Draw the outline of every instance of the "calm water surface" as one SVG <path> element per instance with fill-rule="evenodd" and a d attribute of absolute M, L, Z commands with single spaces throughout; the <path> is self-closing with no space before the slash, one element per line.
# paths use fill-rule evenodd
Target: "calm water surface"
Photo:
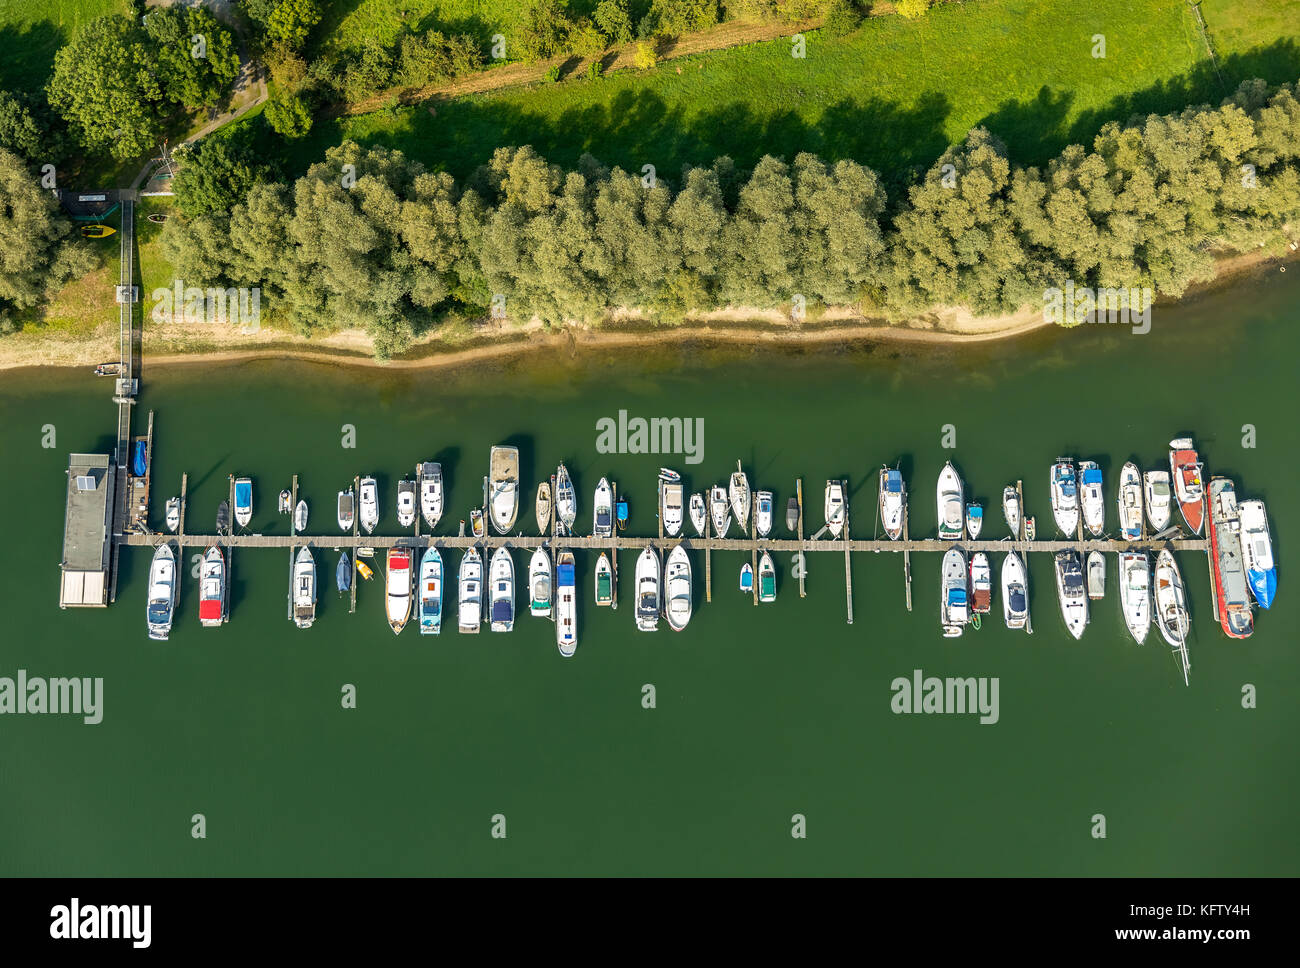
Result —
<path fill-rule="evenodd" d="M 1081 643 L 1068 638 L 1059 616 L 1047 554 L 1032 561 L 1033 636 L 1008 632 L 997 619 L 953 642 L 938 633 L 938 556 L 914 557 L 914 612 L 904 609 L 901 556 L 854 556 L 854 625 L 846 625 L 842 558 L 810 555 L 807 598 L 801 600 L 784 554 L 777 604 L 757 609 L 734 588 L 742 554 L 714 555 L 714 602 L 705 605 L 698 552 L 695 615 L 686 633 L 635 633 L 632 612 L 591 606 L 592 559 L 579 553 L 580 653 L 570 661 L 557 656 L 551 623 L 521 615 L 512 635 L 424 637 L 387 631 L 379 582 L 363 586 L 355 616 L 333 592 L 334 552 L 317 554 L 325 586 L 315 627 L 304 633 L 285 621 L 286 551 L 237 551 L 231 623 L 217 631 L 198 627 L 195 583 L 187 578 L 171 641 L 149 642 L 143 625 L 148 552 L 127 551 L 115 607 L 61 612 L 56 606 L 66 453 L 110 449 L 115 422 L 106 384 L 78 370 L 0 375 L 0 432 L 10 568 L 1 590 L 0 675 L 104 677 L 103 724 L 56 716 L 0 716 L 0 873 L 78 875 L 391 874 L 1293 874 L 1300 872 L 1293 820 L 1297 775 L 1296 561 L 1300 272 L 1157 311 L 1150 336 L 1101 326 L 951 352 L 875 346 L 799 355 L 684 347 L 573 359 L 557 356 L 452 372 L 384 372 L 283 362 L 146 368 L 140 412 L 156 411 L 155 509 L 190 475 L 190 530 L 208 529 L 232 471 L 256 478 L 258 531 L 286 531 L 274 495 L 298 472 L 315 531 L 332 532 L 334 493 L 359 472 L 378 476 L 389 532 L 396 481 L 422 459 L 440 459 L 449 483 L 447 531 L 478 497 L 491 443 L 518 444 L 526 480 L 536 482 L 564 458 L 580 487 L 579 524 L 589 524 L 591 488 L 607 474 L 633 502 L 630 533 L 653 534 L 655 469 L 675 465 L 699 491 L 743 461 L 753 483 L 774 490 L 780 511 L 802 475 L 818 523 L 822 481 L 849 478 L 855 535 L 871 536 L 878 466 L 899 460 L 912 488 L 912 533 L 933 533 L 935 475 L 950 455 L 989 512 L 986 532 L 1001 535 L 1000 488 L 1020 477 L 1042 533 L 1051 530 L 1046 475 L 1058 453 L 1098 459 L 1110 493 L 1125 460 L 1161 467 L 1171 435 L 1193 433 L 1212 473 L 1226 473 L 1269 506 L 1282 590 L 1247 642 L 1228 641 L 1211 616 L 1205 557 L 1181 555 L 1193 616 L 1190 689 L 1155 629 L 1139 648 L 1121 623 L 1112 555 L 1107 591 Z M 1000 719 L 892 714 L 890 682 L 917 669 L 928 675 L 999 677 Z M 624 409 L 632 416 L 704 418 L 703 460 L 596 452 L 596 421 Z M 206 815 L 207 840 L 189 836 L 194 813 Z M 356 685 L 358 708 L 341 709 L 342 685 Z M 1258 709 L 1241 708 L 1244 685 L 1258 687 Z M 806 816 L 807 839 L 791 838 L 792 815 Z M 507 839 L 491 838 L 493 815 L 506 816 Z M 955 451 L 940 446 L 944 424 L 956 425 Z M 1242 448 L 1242 425 L 1255 425 L 1258 447 Z M 1090 836 L 1096 813 L 1107 818 L 1107 839 Z M 621 558 L 625 603 L 635 557 Z M 643 685 L 655 686 L 657 708 L 642 708 Z M 519 520 L 532 531 L 531 484 Z M 356 449 L 342 447 L 345 424 L 356 427 Z M 58 446 L 40 446 L 50 423 Z"/>

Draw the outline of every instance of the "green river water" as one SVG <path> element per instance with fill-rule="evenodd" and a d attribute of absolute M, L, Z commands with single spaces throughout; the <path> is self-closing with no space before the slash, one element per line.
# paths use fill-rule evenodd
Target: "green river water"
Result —
<path fill-rule="evenodd" d="M 1081 643 L 1065 634 L 1045 553 L 1031 562 L 1033 636 L 1006 631 L 995 598 L 993 621 L 953 642 L 938 631 L 938 555 L 914 555 L 914 611 L 905 611 L 901 556 L 860 554 L 853 559 L 854 625 L 846 625 L 843 556 L 811 554 L 804 600 L 782 554 L 778 602 L 757 608 L 735 588 L 741 553 L 713 556 L 713 603 L 704 604 L 702 556 L 696 553 L 696 613 L 686 633 L 636 633 L 629 603 L 633 554 L 621 556 L 624 607 L 615 612 L 591 605 L 592 554 L 578 553 L 580 651 L 571 661 L 557 655 L 552 624 L 521 614 L 512 635 L 390 634 L 378 581 L 362 587 L 357 615 L 333 591 L 334 552 L 319 552 L 323 590 L 316 627 L 301 632 L 286 621 L 287 551 L 236 551 L 232 621 L 221 629 L 200 629 L 189 567 L 171 641 L 148 641 L 143 620 L 148 551 L 125 551 L 117 604 L 106 610 L 56 607 L 67 452 L 109 450 L 115 425 L 107 384 L 79 370 L 0 374 L 7 550 L 0 675 L 104 677 L 103 723 L 52 715 L 0 716 L 0 875 L 723 874 L 1293 875 L 1300 872 L 1293 818 L 1297 793 L 1296 531 L 1300 528 L 1295 362 L 1300 345 L 1300 273 L 1293 270 L 1175 307 L 1157 306 L 1149 336 L 1097 325 L 953 351 L 876 345 L 800 354 L 684 346 L 650 352 L 535 358 L 448 374 L 273 362 L 146 368 L 139 415 L 155 410 L 154 510 L 190 475 L 189 531 L 208 530 L 231 471 L 256 478 L 258 531 L 287 530 L 274 496 L 298 472 L 316 532 L 333 532 L 333 494 L 357 473 L 377 474 L 390 533 L 395 482 L 422 459 L 440 459 L 450 487 L 446 531 L 477 501 L 491 443 L 518 444 L 526 481 L 535 482 L 565 459 L 580 491 L 579 523 L 588 527 L 593 485 L 608 474 L 633 503 L 629 534 L 654 534 L 654 475 L 662 463 L 685 471 L 691 491 L 723 479 L 739 457 L 755 485 L 774 489 L 779 512 L 802 475 L 815 531 L 826 477 L 848 477 L 855 537 L 871 536 L 879 465 L 900 460 L 912 493 L 912 534 L 933 534 L 935 476 L 949 455 L 988 510 L 987 536 L 1006 533 L 998 506 L 1002 485 L 1021 477 L 1042 537 L 1052 532 L 1046 477 L 1058 453 L 1098 459 L 1107 477 L 1109 529 L 1114 532 L 1114 480 L 1125 459 L 1158 468 L 1174 434 L 1193 433 L 1210 472 L 1231 474 L 1241 493 L 1268 501 L 1281 591 L 1249 641 L 1229 641 L 1212 618 L 1205 556 L 1180 555 L 1193 615 L 1190 689 L 1156 630 L 1138 647 L 1122 626 L 1112 555 L 1107 590 Z M 894 714 L 890 682 L 916 670 L 935 676 L 998 677 L 999 717 Z M 672 456 L 597 453 L 597 419 L 630 415 L 704 419 L 703 463 Z M 357 708 L 341 708 L 343 684 L 356 686 Z M 532 533 L 532 483 L 519 520 Z M 940 445 L 944 424 L 955 424 L 956 449 Z M 191 816 L 202 813 L 207 838 L 191 837 Z M 1242 708 L 1245 685 L 1256 687 L 1259 708 Z M 1243 424 L 1254 424 L 1258 446 L 1242 447 Z M 355 449 L 342 447 L 344 424 L 356 427 Z M 506 838 L 492 837 L 494 815 L 505 816 Z M 1105 815 L 1106 838 L 1094 838 L 1094 814 Z M 804 816 L 806 837 L 792 837 L 793 815 Z"/>

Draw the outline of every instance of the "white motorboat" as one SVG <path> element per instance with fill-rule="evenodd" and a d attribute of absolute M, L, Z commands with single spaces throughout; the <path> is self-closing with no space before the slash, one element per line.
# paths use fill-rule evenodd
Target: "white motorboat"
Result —
<path fill-rule="evenodd" d="M 278 503 L 277 505 L 279 514 L 289 514 L 292 510 L 291 502 L 292 498 L 290 489 L 282 489 L 278 496 Z"/>
<path fill-rule="evenodd" d="M 769 491 L 758 491 L 756 495 L 756 508 L 755 523 L 757 531 L 759 537 L 768 537 L 771 531 L 773 515 L 773 494 Z"/>
<path fill-rule="evenodd" d="M 576 491 L 564 464 L 559 464 L 552 486 L 552 492 L 557 520 L 560 527 L 556 529 L 562 534 L 571 534 L 576 518 Z"/>
<path fill-rule="evenodd" d="M 976 552 L 971 557 L 969 567 L 970 573 L 969 596 L 971 612 L 975 615 L 991 613 L 992 591 L 992 570 L 988 555 L 983 552 Z"/>
<path fill-rule="evenodd" d="M 176 569 L 176 557 L 170 543 L 163 543 L 156 548 L 150 567 L 147 603 L 147 626 L 149 639 L 163 641 L 167 640 L 172 626 L 178 589 Z"/>
<path fill-rule="evenodd" d="M 670 627 L 675 631 L 682 631 L 690 621 L 692 613 L 692 598 L 693 592 L 691 567 L 688 553 L 682 545 L 678 544 L 670 552 L 665 565 L 665 616 Z"/>
<path fill-rule="evenodd" d="M 563 551 L 558 554 L 556 566 L 557 579 L 556 616 L 556 630 L 557 648 L 563 657 L 572 657 L 576 650 L 577 638 L 576 615 L 577 605 L 574 558 L 571 552 Z"/>
<path fill-rule="evenodd" d="M 1019 630 L 1028 626 L 1029 612 L 1027 589 L 1027 578 L 1023 563 L 1016 552 L 1011 551 L 1004 558 L 1001 569 L 1000 578 L 1005 623 L 1008 629 Z"/>
<path fill-rule="evenodd" d="M 1167 643 L 1176 650 L 1185 654 L 1186 640 L 1190 630 L 1190 614 L 1187 608 L 1185 589 L 1181 575 L 1172 553 L 1167 549 L 1162 549 L 1157 557 L 1154 573 L 1154 601 L 1157 626 Z"/>
<path fill-rule="evenodd" d="M 689 513 L 692 526 L 698 536 L 703 537 L 705 533 L 707 516 L 707 511 L 704 498 L 699 492 L 691 495 L 689 502 Z"/>
<path fill-rule="evenodd" d="M 1240 541 L 1247 570 L 1248 584 L 1253 597 L 1260 608 L 1269 609 L 1276 593 L 1277 579 L 1265 504 L 1259 500 L 1249 500 L 1239 504 L 1239 514 L 1241 534 Z"/>
<path fill-rule="evenodd" d="M 1143 504 L 1143 491 L 1141 474 L 1134 463 L 1126 462 L 1121 470 L 1120 483 L 1117 498 L 1117 504 L 1121 534 L 1126 540 L 1138 540 L 1142 534 Z"/>
<path fill-rule="evenodd" d="M 235 499 L 234 510 L 234 517 L 238 527 L 247 528 L 251 521 L 253 506 L 253 487 L 252 480 L 246 476 L 235 479 L 234 486 Z"/>
<path fill-rule="evenodd" d="M 982 530 L 983 518 L 983 508 L 981 504 L 975 503 L 968 503 L 966 506 L 966 528 L 969 539 L 973 541 L 977 539 Z"/>
<path fill-rule="evenodd" d="M 443 513 L 444 503 L 443 481 L 440 463 L 434 462 L 425 462 L 418 465 L 417 474 L 419 481 L 419 496 L 420 510 L 430 532 L 436 528 Z"/>
<path fill-rule="evenodd" d="M 1050 477 L 1051 495 L 1051 504 L 1056 525 L 1059 531 L 1069 537 L 1073 537 L 1078 533 L 1079 517 L 1079 501 L 1075 471 L 1072 458 L 1059 458 L 1052 468 Z"/>
<path fill-rule="evenodd" d="M 296 557 L 293 575 L 293 614 L 295 625 L 301 629 L 310 628 L 314 622 L 316 614 L 317 590 L 317 576 L 316 565 L 311 550 L 304 546 L 299 551 Z"/>
<path fill-rule="evenodd" d="M 826 525 L 832 538 L 839 538 L 843 532 L 846 514 L 843 485 L 841 481 L 835 480 L 828 480 L 825 485 L 824 500 L 824 516 Z"/>
<path fill-rule="evenodd" d="M 937 504 L 938 535 L 941 540 L 959 540 L 963 537 L 964 523 L 964 483 L 950 461 L 946 462 L 938 478 L 936 494 Z"/>
<path fill-rule="evenodd" d="M 549 481 L 543 481 L 539 483 L 535 501 L 535 514 L 539 535 L 545 536 L 551 528 L 552 499 L 551 494 L 551 486 Z"/>
<path fill-rule="evenodd" d="M 763 603 L 770 603 L 776 601 L 776 574 L 773 561 L 769 553 L 765 551 L 760 555 L 757 578 L 758 582 L 758 602 Z"/>
<path fill-rule="evenodd" d="M 1121 607 L 1127 627 L 1136 642 L 1142 645 L 1148 633 L 1151 619 L 1150 564 L 1146 552 L 1119 552 L 1118 557 L 1119 583 Z"/>
<path fill-rule="evenodd" d="M 491 448 L 490 454 L 488 510 L 492 525 L 497 534 L 505 535 L 510 532 L 516 521 L 519 504 L 519 449 L 512 446 L 498 445 Z"/>
<path fill-rule="evenodd" d="M 295 533 L 302 533 L 307 527 L 309 512 L 308 503 L 304 500 L 300 499 L 295 508 L 293 520 Z"/>
<path fill-rule="evenodd" d="M 1098 551 L 1092 551 L 1087 555 L 1086 562 L 1087 591 L 1089 600 L 1099 600 L 1104 598 L 1105 584 L 1105 560 L 1103 554 Z"/>
<path fill-rule="evenodd" d="M 467 549 L 460 563 L 458 574 L 458 632 L 479 634 L 482 620 L 482 591 L 483 567 L 481 555 L 475 546 Z"/>
<path fill-rule="evenodd" d="M 725 489 L 719 485 L 714 485 L 710 491 L 710 509 L 715 537 L 725 537 L 730 526 L 730 512 Z"/>
<path fill-rule="evenodd" d="M 1147 518 L 1154 533 L 1158 533 L 1166 528 L 1170 522 L 1172 498 L 1169 472 L 1161 470 L 1144 472 L 1144 494 Z"/>
<path fill-rule="evenodd" d="M 491 632 L 512 632 L 514 621 L 514 569 L 512 556 L 507 548 L 503 546 L 494 551 L 490 566 L 491 594 Z"/>
<path fill-rule="evenodd" d="M 359 501 L 360 507 L 360 524 L 367 534 L 372 533 L 377 525 L 379 520 L 378 492 L 376 480 L 372 477 L 364 477 L 360 483 Z"/>
<path fill-rule="evenodd" d="M 751 495 L 747 477 L 742 469 L 740 461 L 737 461 L 737 471 L 731 474 L 728 490 L 728 494 L 731 511 L 743 535 L 748 529 Z"/>
<path fill-rule="evenodd" d="M 174 533 L 178 530 L 180 522 L 180 500 L 176 497 L 169 498 L 165 505 L 165 524 L 169 532 Z"/>
<path fill-rule="evenodd" d="M 602 477 L 598 483 L 594 494 L 593 517 L 593 537 L 604 538 L 612 536 L 614 531 L 612 488 L 606 478 Z"/>
<path fill-rule="evenodd" d="M 594 598 L 596 606 L 612 606 L 614 595 L 612 566 L 609 558 L 606 553 L 602 552 L 597 559 L 594 575 Z"/>
<path fill-rule="evenodd" d="M 387 556 L 386 588 L 386 617 L 394 634 L 400 634 L 410 616 L 412 603 L 412 555 L 409 549 L 402 547 L 389 548 Z"/>
<path fill-rule="evenodd" d="M 638 558 L 635 573 L 635 581 L 637 593 L 636 622 L 638 629 L 642 631 L 657 631 L 662 605 L 660 594 L 661 574 L 659 553 L 649 545 Z"/>
<path fill-rule="evenodd" d="M 403 479 L 398 482 L 397 502 L 396 507 L 399 526 L 409 528 L 413 526 L 417 515 L 417 483 L 412 480 Z"/>
<path fill-rule="evenodd" d="M 665 535 L 675 538 L 681 531 L 684 518 L 684 489 L 679 474 L 666 468 L 661 470 L 659 481 L 660 509 Z"/>
<path fill-rule="evenodd" d="M 421 635 L 440 634 L 443 593 L 443 561 L 438 548 L 431 546 L 425 550 L 421 559 L 418 583 L 418 612 L 419 630 Z"/>
<path fill-rule="evenodd" d="M 539 617 L 551 617 L 553 610 L 553 581 L 551 559 L 546 549 L 540 547 L 534 551 L 530 560 L 529 571 L 529 586 L 530 614 Z"/>
<path fill-rule="evenodd" d="M 1002 504 L 1005 521 L 1013 538 L 1019 539 L 1022 515 L 1021 511 L 1019 494 L 1015 486 L 1009 485 L 1003 488 Z"/>
<path fill-rule="evenodd" d="M 904 522 L 906 506 L 906 490 L 900 470 L 883 467 L 879 473 L 879 502 L 882 527 L 890 540 L 898 540 L 901 536 Z"/>
<path fill-rule="evenodd" d="M 336 518 L 338 526 L 341 532 L 346 533 L 352 530 L 354 522 L 355 510 L 354 492 L 350 486 L 347 490 L 341 490 L 337 493 L 336 512 Z"/>
<path fill-rule="evenodd" d="M 1059 551 L 1055 555 L 1054 567 L 1059 600 L 1063 618 L 1067 629 L 1076 640 L 1080 639 L 1088 622 L 1088 604 L 1081 561 L 1076 551 Z"/>
<path fill-rule="evenodd" d="M 220 626 L 226 619 L 226 577 L 224 557 L 218 546 L 210 546 L 206 551 L 200 569 L 200 586 L 199 616 L 201 625 L 205 627 Z"/>
<path fill-rule="evenodd" d="M 1078 489 L 1080 493 L 1083 520 L 1086 527 L 1093 536 L 1100 536 L 1104 529 L 1104 513 L 1105 503 L 1102 473 L 1098 463 L 1091 461 L 1083 461 L 1079 464 L 1078 475 Z"/>
<path fill-rule="evenodd" d="M 968 592 L 968 566 L 964 552 L 959 548 L 953 547 L 946 552 L 942 561 L 941 582 L 940 617 L 944 637 L 952 638 L 961 636 L 970 618 Z"/>

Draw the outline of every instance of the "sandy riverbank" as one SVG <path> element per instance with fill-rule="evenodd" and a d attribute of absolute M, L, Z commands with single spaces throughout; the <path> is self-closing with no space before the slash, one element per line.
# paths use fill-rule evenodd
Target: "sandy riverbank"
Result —
<path fill-rule="evenodd" d="M 382 363 L 373 359 L 371 342 L 363 330 L 349 330 L 311 339 L 266 328 L 257 334 L 241 335 L 236 327 L 208 327 L 147 325 L 143 341 L 148 367 L 269 359 L 288 359 L 394 369 L 435 369 L 498 361 L 542 349 L 564 350 L 570 354 L 661 345 L 688 340 L 722 346 L 814 347 L 869 342 L 960 344 L 1015 338 L 1049 326 L 1036 306 L 998 317 L 978 316 L 963 308 L 942 308 L 895 326 L 864 317 L 848 307 L 830 308 L 815 320 L 797 324 L 780 312 L 733 309 L 716 311 L 677 326 L 660 326 L 633 315 L 621 315 L 599 326 L 576 325 L 547 329 L 535 322 L 524 326 L 486 322 L 423 340 L 397 359 Z M 89 366 L 118 356 L 118 329 L 115 320 L 101 325 L 90 338 L 67 338 L 33 329 L 0 338 L 0 370 L 36 366 Z M 1191 289 L 1185 300 L 1228 285 L 1244 285 L 1265 273 L 1283 270 L 1300 257 L 1294 249 L 1284 259 L 1251 253 L 1219 260 L 1214 280 Z"/>

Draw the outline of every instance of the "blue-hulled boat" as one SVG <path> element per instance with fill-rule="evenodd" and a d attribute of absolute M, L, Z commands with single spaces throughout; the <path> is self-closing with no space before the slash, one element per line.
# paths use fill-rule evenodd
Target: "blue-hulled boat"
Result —
<path fill-rule="evenodd" d="M 353 570 L 351 561 L 347 553 L 343 552 L 340 556 L 336 571 L 336 578 L 337 590 L 341 594 L 349 591 L 351 587 L 352 573 Z"/>
<path fill-rule="evenodd" d="M 1276 593 L 1277 581 L 1275 562 L 1272 549 L 1265 507 L 1262 501 L 1251 500 L 1240 503 L 1239 510 L 1241 534 L 1241 543 L 1247 569 L 1248 584 L 1252 595 L 1260 608 L 1269 609 Z"/>

